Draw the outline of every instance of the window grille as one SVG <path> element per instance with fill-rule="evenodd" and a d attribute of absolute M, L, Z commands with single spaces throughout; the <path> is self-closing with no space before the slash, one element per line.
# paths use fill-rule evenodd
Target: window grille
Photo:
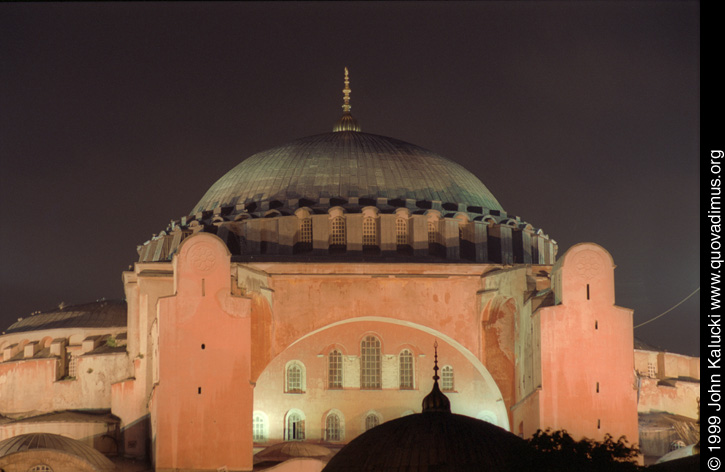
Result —
<path fill-rule="evenodd" d="M 654 364 L 655 363 L 648 363 L 648 371 L 647 373 L 648 377 L 652 378 L 656 378 L 657 376 L 656 368 Z"/>
<path fill-rule="evenodd" d="M 437 226 L 436 222 L 432 220 L 428 220 L 427 227 L 428 225 L 428 240 L 429 244 L 435 244 L 437 241 Z"/>
<path fill-rule="evenodd" d="M 365 430 L 367 431 L 379 425 L 379 419 L 377 415 L 373 413 L 371 413 L 366 416 L 365 421 Z"/>
<path fill-rule="evenodd" d="M 286 440 L 290 441 L 295 440 L 305 440 L 305 423 L 301 416 L 297 413 L 290 413 L 287 418 L 286 433 Z"/>
<path fill-rule="evenodd" d="M 267 440 L 266 435 L 266 425 L 265 418 L 260 415 L 254 415 L 253 420 L 253 440 L 257 442 L 263 442 Z"/>
<path fill-rule="evenodd" d="M 361 387 L 364 389 L 377 389 L 381 388 L 381 351 L 380 342 L 375 336 L 368 336 L 362 341 L 361 348 Z"/>
<path fill-rule="evenodd" d="M 409 350 L 404 350 L 399 357 L 399 369 L 400 385 L 400 389 L 413 389 L 414 385 L 413 366 L 413 356 Z"/>
<path fill-rule="evenodd" d="M 375 218 L 371 217 L 365 217 L 363 220 L 363 246 L 371 247 L 372 246 L 378 246 L 377 235 L 377 227 Z"/>
<path fill-rule="evenodd" d="M 334 413 L 332 413 L 327 416 L 326 420 L 325 437 L 326 441 L 341 441 L 342 439 L 341 421 L 338 415 Z"/>
<path fill-rule="evenodd" d="M 454 391 L 454 372 L 452 366 L 444 366 L 441 370 L 441 387 L 443 391 Z"/>
<path fill-rule="evenodd" d="M 329 354 L 328 359 L 328 388 L 333 389 L 342 389 L 342 356 L 340 352 L 335 350 Z"/>
<path fill-rule="evenodd" d="M 343 216 L 339 216 L 331 219 L 331 224 L 330 245 L 333 246 L 342 247 L 346 246 L 346 233 L 345 220 Z"/>
<path fill-rule="evenodd" d="M 69 354 L 68 371 L 68 376 L 71 377 L 75 378 L 77 377 L 78 365 L 78 357 L 73 355 Z"/>
<path fill-rule="evenodd" d="M 427 227 L 428 225 L 428 239 L 429 255 L 435 255 L 437 251 L 436 250 L 436 246 L 438 242 L 438 221 L 428 220 Z"/>
<path fill-rule="evenodd" d="M 303 387 L 302 368 L 297 364 L 292 364 L 288 366 L 287 373 L 287 392 L 295 393 L 299 393 L 303 391 Z"/>
<path fill-rule="evenodd" d="M 398 246 L 404 246 L 409 244 L 408 239 L 408 223 L 407 219 L 403 218 L 396 218 L 396 242 Z"/>
<path fill-rule="evenodd" d="M 312 242 L 312 223 L 311 218 L 305 218 L 300 221 L 299 235 L 298 242 L 302 243 L 311 244 Z"/>

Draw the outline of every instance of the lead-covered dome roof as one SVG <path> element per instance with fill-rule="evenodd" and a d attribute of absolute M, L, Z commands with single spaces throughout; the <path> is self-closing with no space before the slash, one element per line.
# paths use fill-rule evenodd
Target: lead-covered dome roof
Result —
<path fill-rule="evenodd" d="M 326 198 L 347 200 L 352 197 L 374 199 L 429 201 L 479 207 L 486 213 L 491 210 L 504 211 L 493 195 L 479 179 L 460 165 L 424 148 L 392 138 L 354 131 L 340 131 L 307 137 L 256 154 L 243 161 L 228 172 L 211 187 L 192 210 L 191 214 L 242 204 L 246 205 L 277 201 L 284 202 L 297 199 L 317 202 Z"/>
<path fill-rule="evenodd" d="M 529 469 L 533 453 L 524 440 L 494 425 L 469 417 L 450 413 L 433 411 L 410 415 L 381 424 L 354 439 L 329 461 L 323 472 L 351 472 L 446 471 L 472 471 L 511 472 Z"/>

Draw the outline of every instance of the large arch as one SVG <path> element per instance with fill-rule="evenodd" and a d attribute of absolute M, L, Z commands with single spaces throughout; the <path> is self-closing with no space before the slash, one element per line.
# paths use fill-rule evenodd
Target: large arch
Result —
<path fill-rule="evenodd" d="M 505 429 L 510 430 L 510 425 L 508 411 L 508 403 L 504 398 L 498 385 L 489 371 L 477 356 L 455 339 L 436 329 L 414 322 L 379 316 L 369 316 L 352 318 L 335 322 L 311 331 L 301 336 L 287 346 L 271 361 L 265 367 L 265 371 L 277 361 L 283 361 L 290 351 L 313 337 L 340 327 L 351 327 L 355 324 L 380 323 L 393 327 L 402 327 L 416 330 L 429 335 L 450 346 L 468 362 L 482 380 L 486 390 L 497 406 L 494 407 L 498 425 Z M 308 385 L 312 385 L 314 381 L 308 378 Z M 319 353 L 315 350 L 314 357 L 320 357 Z M 421 377 L 429 377 L 424 372 Z M 363 327 L 361 332 L 368 330 Z M 327 339 L 326 346 L 331 341 Z M 432 365 L 433 358 L 429 359 Z M 301 402 L 307 400 L 300 398 Z"/>

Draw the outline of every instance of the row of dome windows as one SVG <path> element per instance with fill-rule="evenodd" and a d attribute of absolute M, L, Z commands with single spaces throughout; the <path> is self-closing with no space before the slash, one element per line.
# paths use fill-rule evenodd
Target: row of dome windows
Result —
<path fill-rule="evenodd" d="M 426 250 L 429 256 L 485 262 L 520 263 L 529 261 L 533 263 L 553 263 L 557 245 L 541 231 L 515 218 L 497 219 L 490 215 L 472 220 L 464 213 L 444 215 L 434 209 L 424 215 L 413 215 L 402 210 L 393 215 L 380 215 L 375 208 L 363 209 L 362 215 L 348 214 L 338 207 L 329 210 L 329 216 L 314 223 L 316 216 L 310 211 L 300 209 L 293 215 L 270 214 L 270 218 L 283 217 L 279 224 L 266 224 L 266 218 L 244 218 L 246 228 L 227 226 L 228 221 L 217 214 L 212 221 L 213 230 L 196 219 L 187 225 L 183 218 L 181 227 L 173 223 L 170 228 L 138 248 L 140 262 L 169 261 L 184 239 L 199 231 L 208 231 L 218 234 L 227 244 L 233 255 L 253 254 L 276 255 L 304 254 L 315 251 L 317 255 L 328 254 L 343 254 L 350 250 L 372 256 L 378 255 L 383 251 L 394 251 L 403 256 L 422 256 Z M 385 229 L 385 218 L 394 217 L 392 233 Z M 524 236 L 524 232 L 531 232 L 531 237 Z M 480 225 L 490 228 L 482 231 Z M 501 231 L 506 226 L 510 231 Z"/>
<path fill-rule="evenodd" d="M 360 347 L 360 389 L 382 389 L 382 357 L 380 340 L 374 336 L 366 336 L 362 341 Z M 287 363 L 285 379 L 285 393 L 304 393 L 306 382 L 306 370 L 302 361 L 294 360 Z M 405 390 L 414 388 L 415 368 L 413 355 L 410 350 L 405 349 L 398 354 L 398 372 L 399 388 Z M 327 385 L 328 389 L 343 389 L 343 360 L 342 353 L 335 349 L 327 355 L 328 373 Z M 454 371 L 452 366 L 446 364 L 441 370 L 441 390 L 446 391 L 454 391 Z"/>
<path fill-rule="evenodd" d="M 331 250 L 344 250 L 347 245 L 347 230 L 344 216 L 337 216 L 330 219 L 330 226 L 329 245 Z M 380 242 L 377 218 L 370 216 L 363 218 L 362 229 L 362 242 L 363 250 L 374 250 L 379 248 Z M 312 250 L 313 236 L 311 218 L 301 218 L 295 240 L 295 247 L 298 252 L 302 252 Z M 409 220 L 403 216 L 395 219 L 396 242 L 398 251 L 404 251 L 410 244 Z M 427 223 L 429 250 L 431 254 L 436 252 L 436 245 L 441 243 L 437 220 L 429 219 Z M 462 228 L 459 227 L 459 238 L 462 238 Z"/>

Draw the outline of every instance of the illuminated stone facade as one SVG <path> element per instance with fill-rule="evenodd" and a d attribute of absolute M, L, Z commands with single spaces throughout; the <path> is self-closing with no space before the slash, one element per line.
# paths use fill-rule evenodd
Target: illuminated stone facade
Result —
<path fill-rule="evenodd" d="M 128 311 L 124 323 L 98 329 L 82 325 L 57 333 L 47 328 L 12 331 L 0 338 L 0 413 L 10 418 L 56 410 L 83 408 L 109 409 L 119 420 L 118 451 L 130 456 L 150 456 L 158 470 L 251 470 L 254 449 L 287 439 L 335 444 L 345 443 L 377 424 L 418 411 L 430 385 L 434 341 L 438 341 L 442 387 L 451 402 L 453 412 L 481 419 L 523 436 L 545 427 L 565 428 L 574 435 L 601 439 L 607 433 L 637 441 L 637 381 L 633 354 L 632 311 L 614 305 L 614 262 L 604 249 L 592 243 L 577 244 L 556 260 L 557 246 L 543 231 L 506 212 L 483 184 L 461 166 L 417 146 L 357 131 L 355 127 L 303 139 L 248 158 L 213 186 L 191 212 L 139 247 L 139 261 L 122 275 Z M 82 351 L 75 376 L 68 375 L 70 351 Z"/>

